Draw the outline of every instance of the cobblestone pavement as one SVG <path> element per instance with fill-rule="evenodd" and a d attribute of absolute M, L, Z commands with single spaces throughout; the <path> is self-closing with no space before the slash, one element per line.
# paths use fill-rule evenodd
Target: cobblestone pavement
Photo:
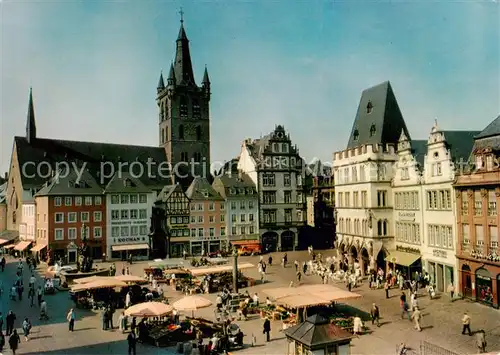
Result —
<path fill-rule="evenodd" d="M 487 335 L 488 351 L 500 350 L 500 312 L 473 302 L 458 300 L 451 302 L 446 294 L 433 301 L 424 296 L 418 299 L 423 315 L 423 332 L 416 332 L 409 321 L 401 319 L 399 309 L 399 291 L 391 292 L 391 298 L 385 299 L 384 290 L 369 290 L 365 283 L 352 291 L 360 293 L 363 297 L 357 300 L 350 301 L 349 305 L 361 311 L 368 311 L 374 301 L 379 305 L 383 322 L 380 328 L 369 326 L 368 334 L 355 338 L 352 343 L 351 354 L 394 354 L 397 344 L 404 342 L 414 349 L 418 349 L 420 342 L 424 340 L 460 354 L 475 354 L 474 338 L 461 335 L 461 317 L 464 311 L 468 311 L 472 318 L 472 330 L 484 329 Z M 4 315 L 11 308 L 17 315 L 16 327 L 20 327 L 23 316 L 31 317 L 33 324 L 31 341 L 21 343 L 18 354 L 126 354 L 126 336 L 117 331 L 101 331 L 99 316 L 92 312 L 77 311 L 77 320 L 74 333 L 69 333 L 65 319 L 66 312 L 72 305 L 66 292 L 58 292 L 55 296 L 46 296 L 51 320 L 42 324 L 38 321 L 38 309 L 30 309 L 28 300 L 18 301 L 9 301 L 5 293 L 2 298 L 1 309 Z M 252 334 L 257 338 L 256 346 L 237 352 L 241 354 L 286 354 L 286 341 L 280 330 L 281 322 L 273 322 L 272 329 L 273 341 L 265 345 L 262 333 L 262 320 L 254 318 L 240 324 L 246 336 L 245 342 L 250 343 Z M 285 269 L 279 266 L 274 266 L 269 269 L 267 283 L 249 288 L 250 293 L 256 292 L 265 297 L 260 291 L 265 288 L 287 286 L 295 276 L 293 265 Z M 14 279 L 16 263 L 8 263 L 5 273 L 1 274 L 5 292 Z M 137 354 L 173 354 L 172 350 L 139 346 L 137 350 Z M 131 265 L 131 274 L 142 275 L 146 261 Z M 290 261 L 307 259 L 307 252 L 288 253 Z M 213 307 L 197 311 L 197 316 L 213 319 Z M 183 296 L 169 288 L 165 292 L 172 302 Z M 306 276 L 302 283 L 319 283 L 319 278 L 314 276 Z M 248 276 L 258 278 L 257 268 L 244 271 Z M 240 261 L 258 262 L 258 257 L 245 257 Z M 277 263 L 280 258 L 279 252 L 272 256 Z M 123 264 L 119 261 L 116 265 L 119 274 Z M 212 294 L 206 297 L 214 301 L 216 296 Z M 25 284 L 29 278 L 25 271 Z M 10 354 L 9 349 L 3 354 Z M 119 311 L 114 315 L 118 317 Z"/>

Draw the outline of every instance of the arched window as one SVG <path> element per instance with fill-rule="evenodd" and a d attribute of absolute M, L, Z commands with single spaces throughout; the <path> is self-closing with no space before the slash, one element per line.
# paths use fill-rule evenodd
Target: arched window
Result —
<path fill-rule="evenodd" d="M 188 101 L 186 97 L 185 96 L 181 96 L 180 99 L 179 107 L 179 111 L 180 117 L 187 117 L 188 115 Z"/>
<path fill-rule="evenodd" d="M 189 158 L 188 157 L 188 153 L 186 152 L 181 152 L 181 161 L 183 162 L 187 162 Z"/>
<path fill-rule="evenodd" d="M 370 137 L 374 136 L 376 132 L 376 128 L 374 124 L 372 124 L 370 128 Z"/>
<path fill-rule="evenodd" d="M 198 100 L 197 99 L 193 99 L 192 101 L 192 105 L 193 117 L 198 118 L 201 116 L 200 109 L 200 104 Z"/>
<path fill-rule="evenodd" d="M 181 125 L 179 127 L 179 139 L 184 139 L 184 127 L 185 126 Z"/>
<path fill-rule="evenodd" d="M 355 140 L 356 142 L 359 138 L 359 133 L 358 129 L 355 129 L 353 135 L 354 142 Z"/>
<path fill-rule="evenodd" d="M 161 136 L 160 138 L 161 144 L 165 143 L 165 129 L 162 128 L 161 131 Z"/>
<path fill-rule="evenodd" d="M 373 106 L 370 100 L 367 105 L 366 110 L 367 114 L 370 114 L 371 113 L 373 109 Z"/>
<path fill-rule="evenodd" d="M 202 132 L 201 133 L 201 128 L 202 127 L 198 126 L 196 128 L 196 138 L 198 141 L 201 140 Z"/>
<path fill-rule="evenodd" d="M 383 223 L 383 233 L 382 235 L 386 236 L 388 233 L 388 229 L 387 231 L 388 224 L 387 220 L 384 220 Z"/>
<path fill-rule="evenodd" d="M 382 220 L 378 220 L 377 223 L 377 235 L 380 236 L 382 235 L 383 228 L 382 224 Z"/>
<path fill-rule="evenodd" d="M 167 142 L 169 141 L 169 130 L 168 126 L 166 127 L 165 128 L 165 132 L 164 141 Z"/>

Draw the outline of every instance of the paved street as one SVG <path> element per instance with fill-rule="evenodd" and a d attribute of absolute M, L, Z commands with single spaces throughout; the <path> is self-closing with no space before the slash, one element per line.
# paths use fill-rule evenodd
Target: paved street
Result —
<path fill-rule="evenodd" d="M 424 315 L 422 333 L 415 332 L 410 321 L 401 320 L 399 312 L 399 293 L 394 291 L 390 299 L 385 300 L 383 290 L 371 291 L 366 284 L 354 290 L 364 296 L 360 299 L 348 303 L 362 311 L 368 311 L 372 303 L 376 302 L 380 307 L 383 325 L 379 328 L 371 327 L 369 333 L 353 340 L 352 354 L 393 354 L 397 343 L 403 342 L 416 349 L 422 339 L 462 354 L 475 354 L 474 337 L 462 336 L 460 319 L 464 310 L 468 311 L 472 318 L 472 330 L 483 329 L 487 332 L 488 351 L 500 350 L 500 315 L 499 311 L 466 301 L 458 300 L 452 303 L 445 294 L 439 299 L 431 301 L 426 297 L 420 297 L 419 303 Z M 100 319 L 94 312 L 77 311 L 77 320 L 74 333 L 68 333 L 64 315 L 72 305 L 66 292 L 60 292 L 52 296 L 46 296 L 51 320 L 42 324 L 38 320 L 38 309 L 29 307 L 29 300 L 17 301 L 9 301 L 7 290 L 15 276 L 16 262 L 12 261 L 1 276 L 4 287 L 4 293 L 2 301 L 2 311 L 4 315 L 11 308 L 17 315 L 16 327 L 20 327 L 23 317 L 28 316 L 33 321 L 32 339 L 28 342 L 21 342 L 18 354 L 126 354 L 125 336 L 117 330 L 104 332 L 100 328 Z M 248 343 L 252 334 L 257 337 L 258 354 L 284 354 L 286 342 L 280 332 L 280 322 L 274 322 L 272 333 L 274 340 L 263 347 L 262 320 L 254 319 L 241 323 Z M 277 287 L 289 284 L 295 275 L 293 266 L 286 269 L 274 265 L 268 273 L 269 283 L 256 286 L 248 292 L 259 292 L 264 288 Z M 138 346 L 138 354 L 171 354 L 169 350 Z M 290 261 L 307 259 L 306 252 L 288 253 Z M 213 318 L 213 307 L 198 311 L 197 316 Z M 142 275 L 144 263 L 133 264 L 131 271 L 135 275 Z M 171 291 L 168 287 L 167 296 L 173 301 L 181 297 L 179 293 Z M 307 276 L 304 283 L 318 283 L 319 279 L 315 276 Z M 252 347 L 239 352 L 243 354 L 255 354 L 257 350 Z M 250 277 L 257 277 L 257 269 L 251 269 L 245 272 Z M 257 264 L 258 257 L 248 257 L 243 260 Z M 120 274 L 122 262 L 115 263 Z M 281 258 L 277 252 L 273 259 L 277 261 Z M 25 271 L 25 284 L 27 285 L 29 276 Z M 207 297 L 215 301 L 215 294 Z M 9 354 L 10 350 L 3 352 Z"/>

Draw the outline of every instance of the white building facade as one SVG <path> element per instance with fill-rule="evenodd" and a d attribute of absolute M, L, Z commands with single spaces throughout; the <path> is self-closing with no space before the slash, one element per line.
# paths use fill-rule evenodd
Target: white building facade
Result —
<path fill-rule="evenodd" d="M 334 164 L 337 222 L 337 244 L 340 251 L 346 254 L 347 259 L 343 261 L 351 265 L 355 262 L 359 263 L 363 272 L 383 265 L 386 256 L 393 245 L 393 219 L 391 183 L 392 175 L 392 166 L 397 158 L 394 145 L 380 146 L 364 145 L 359 147 L 335 153 Z"/>
<path fill-rule="evenodd" d="M 144 259 L 148 258 L 150 246 L 149 245 L 149 235 L 151 223 L 152 209 L 153 205 L 157 198 L 157 193 L 149 188 L 145 187 L 139 180 L 131 177 L 119 177 L 117 176 L 110 181 L 105 190 L 106 206 L 106 224 L 107 246 L 106 255 L 108 259 L 126 259 L 131 255 L 136 259 Z"/>
<path fill-rule="evenodd" d="M 258 193 L 260 211 L 259 220 L 259 232 L 263 249 L 269 251 L 284 250 L 294 250 L 298 244 L 298 227 L 305 225 L 307 208 L 303 184 L 305 173 L 304 164 L 297 147 L 293 145 L 283 126 L 278 125 L 273 132 L 262 138 L 253 141 L 248 139 L 243 142 L 238 164 L 238 170 L 246 174 L 255 185 Z"/>
<path fill-rule="evenodd" d="M 36 229 L 36 209 L 34 200 L 32 201 L 24 201 L 22 207 L 22 219 L 19 225 L 19 239 L 23 241 L 35 241 Z"/>

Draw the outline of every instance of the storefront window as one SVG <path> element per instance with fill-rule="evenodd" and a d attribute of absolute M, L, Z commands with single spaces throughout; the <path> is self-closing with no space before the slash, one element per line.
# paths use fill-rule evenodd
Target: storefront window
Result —
<path fill-rule="evenodd" d="M 483 268 L 476 269 L 476 297 L 478 301 L 486 303 L 491 304 L 493 303 L 492 282 L 491 276 L 487 270 Z"/>

